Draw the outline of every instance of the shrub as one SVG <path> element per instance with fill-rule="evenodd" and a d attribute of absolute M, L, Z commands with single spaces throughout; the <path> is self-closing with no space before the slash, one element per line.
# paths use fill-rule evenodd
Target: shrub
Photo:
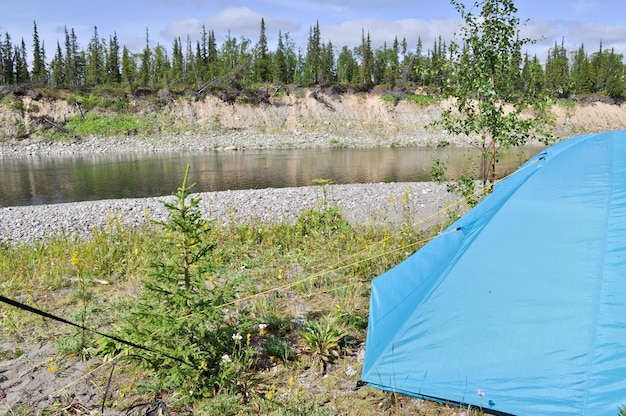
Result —
<path fill-rule="evenodd" d="M 241 336 L 237 330 L 237 321 L 240 317 L 234 312 L 222 306 L 233 299 L 235 283 L 216 277 L 217 268 L 210 255 L 215 247 L 214 236 L 210 221 L 203 219 L 198 207 L 199 199 L 187 196 L 193 185 L 187 186 L 189 166 L 182 185 L 174 196 L 174 202 L 163 202 L 169 213 L 169 221 L 157 222 L 166 234 L 158 257 L 151 262 L 151 271 L 137 300 L 132 306 L 124 327 L 125 337 L 156 352 L 149 357 L 131 356 L 146 367 L 152 370 L 158 381 L 154 388 L 179 390 L 186 397 L 195 399 L 222 391 L 229 391 L 236 386 L 249 364 L 250 355 L 255 352 L 247 345 L 242 345 Z"/>

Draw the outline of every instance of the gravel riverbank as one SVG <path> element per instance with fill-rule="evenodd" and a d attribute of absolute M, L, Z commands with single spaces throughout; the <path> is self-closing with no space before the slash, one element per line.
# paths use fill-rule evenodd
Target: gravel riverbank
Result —
<path fill-rule="evenodd" d="M 296 133 L 288 135 L 254 134 L 243 132 L 217 133 L 198 135 L 188 132 L 159 137 L 126 136 L 122 137 L 86 137 L 74 140 L 61 141 L 29 139 L 0 141 L 0 157 L 32 155 L 60 155 L 140 152 L 179 151 L 225 151 L 262 149 L 331 148 L 329 147 L 362 148 L 389 147 L 389 141 L 368 137 L 341 137 L 328 134 Z M 429 146 L 433 144 L 433 137 L 398 137 L 393 143 L 397 146 Z M 464 145 L 460 140 L 456 145 Z M 446 136 L 446 140 L 453 140 Z"/>
<path fill-rule="evenodd" d="M 233 222 L 257 221 L 263 223 L 293 222 L 305 210 L 319 205 L 325 198 L 338 206 L 345 218 L 353 224 L 389 224 L 396 226 L 412 223 L 419 227 L 426 227 L 446 217 L 447 210 L 456 198 L 447 192 L 445 186 L 425 182 L 421 183 L 408 183 L 336 185 L 329 186 L 325 196 L 320 187 L 307 187 L 214 192 L 194 194 L 202 199 L 200 206 L 204 216 L 224 225 Z M 138 226 L 153 220 L 162 220 L 166 218 L 167 212 L 160 201 L 170 197 L 92 201 L 49 205 L 9 207 L 0 208 L 0 244 L 30 243 L 63 234 L 89 237 L 95 228 L 107 226 L 112 219 L 118 221 L 124 226 Z M 118 138 L 89 138 L 74 142 L 3 142 L 0 148 L 0 157 L 27 157 L 41 154 L 98 153 L 106 152 L 169 151 L 197 149 L 240 149 L 245 144 L 257 148 L 277 148 L 287 141 L 284 137 L 232 134 L 228 136 L 203 137 L 171 137 L 156 139 Z M 301 148 L 329 147 L 328 137 L 308 136 L 299 138 Z"/>
<path fill-rule="evenodd" d="M 161 201 L 172 197 L 147 198 L 92 201 L 48 205 L 26 206 L 0 208 L 0 243 L 11 244 L 36 242 L 52 236 L 67 235 L 77 235 L 82 238 L 88 238 L 96 228 L 105 227 L 113 220 L 124 226 L 139 226 L 153 220 L 166 220 L 167 212 Z M 412 223 L 418 228 L 426 228 L 445 218 L 448 210 L 456 200 L 443 186 L 428 182 L 418 183 L 409 183 L 334 185 L 327 187 L 326 199 L 337 205 L 346 219 L 354 225 L 381 225 L 388 224 L 397 227 Z M 294 222 L 301 213 L 310 208 L 318 206 L 325 199 L 320 187 L 289 188 L 213 192 L 193 194 L 201 198 L 200 208 L 206 218 L 213 219 L 219 224 L 251 222 L 267 223 Z"/>

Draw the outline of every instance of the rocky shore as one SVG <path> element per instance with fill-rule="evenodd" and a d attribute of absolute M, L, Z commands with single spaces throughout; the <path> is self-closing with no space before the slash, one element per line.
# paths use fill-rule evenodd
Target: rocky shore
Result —
<path fill-rule="evenodd" d="M 194 194 L 202 199 L 200 206 L 204 216 L 221 224 L 248 222 L 270 223 L 293 222 L 305 210 L 319 206 L 325 200 L 337 205 L 346 219 L 355 225 L 388 224 L 396 227 L 410 224 L 422 228 L 430 226 L 446 217 L 456 200 L 442 184 L 426 183 L 408 183 L 336 185 L 329 186 L 324 193 L 320 187 L 308 187 L 215 192 Z M 30 243 L 61 235 L 75 235 L 87 239 L 95 229 L 117 222 L 124 226 L 139 226 L 153 220 L 164 220 L 167 213 L 161 201 L 169 197 L 93 201 L 48 205 L 0 208 L 0 244 Z M 26 157 L 39 154 L 54 154 L 180 150 L 203 149 L 230 150 L 253 147 L 258 148 L 277 148 L 286 142 L 284 137 L 232 134 L 225 136 L 195 137 L 176 136 L 157 139 L 118 138 L 90 138 L 74 142 L 1 142 L 0 157 Z M 328 137 L 320 136 L 299 137 L 301 147 L 329 147 Z"/>
<path fill-rule="evenodd" d="M 172 197 L 91 201 L 48 205 L 26 206 L 0 208 L 0 243 L 30 243 L 43 240 L 48 237 L 63 235 L 77 235 L 83 238 L 89 237 L 96 228 L 106 229 L 111 223 L 118 223 L 124 226 L 139 226 L 153 220 L 165 220 L 168 214 L 161 202 Z M 409 183 L 334 185 L 328 187 L 326 199 L 340 208 L 343 216 L 354 225 L 390 225 L 396 227 L 412 224 L 419 228 L 425 228 L 446 217 L 454 202 L 454 198 L 446 191 L 445 186 L 426 182 L 422 183 Z M 300 214 L 310 208 L 319 207 L 324 200 L 323 192 L 317 187 L 290 188 L 229 191 L 193 194 L 201 198 L 200 207 L 205 217 L 223 225 L 248 222 L 263 224 L 286 222 L 293 223 Z"/>
<path fill-rule="evenodd" d="M 291 134 L 263 134 L 244 132 L 214 133 L 199 135 L 187 132 L 159 137 L 141 137 L 135 136 L 113 137 L 96 137 L 90 136 L 74 140 L 58 141 L 37 139 L 11 140 L 0 140 L 0 157 L 46 155 L 94 154 L 109 153 L 176 151 L 226 151 L 260 149 L 328 148 L 332 147 L 353 148 L 365 148 L 390 147 L 389 140 L 369 136 L 357 137 L 337 136 L 325 133 L 303 133 L 295 132 Z M 433 137 L 401 136 L 392 141 L 395 146 L 409 147 L 433 145 Z M 452 138 L 447 136 L 439 139 L 454 142 Z M 458 139 L 456 145 L 468 145 Z"/>

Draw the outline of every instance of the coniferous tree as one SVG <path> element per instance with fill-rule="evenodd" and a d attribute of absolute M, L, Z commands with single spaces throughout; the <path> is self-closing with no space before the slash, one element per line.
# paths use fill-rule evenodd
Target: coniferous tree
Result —
<path fill-rule="evenodd" d="M 390 84 L 396 84 L 398 78 L 400 74 L 400 45 L 396 36 L 394 39 L 393 47 L 388 53 L 389 55 L 387 72 L 385 76 Z"/>
<path fill-rule="evenodd" d="M 104 65 L 103 53 L 97 28 L 98 27 L 94 26 L 94 33 L 88 45 L 87 63 L 85 77 L 86 84 L 90 86 L 96 86 L 102 83 L 102 77 Z"/>
<path fill-rule="evenodd" d="M 5 32 L 5 36 L 3 41 L 0 46 L 0 84 L 8 85 L 13 84 L 15 80 L 14 73 L 14 60 L 13 53 L 14 55 L 13 45 L 11 41 L 11 38 L 8 32 Z"/>
<path fill-rule="evenodd" d="M 622 99 L 624 95 L 625 85 L 624 74 L 625 76 L 625 70 L 623 60 L 623 55 L 615 53 L 613 48 L 607 53 L 606 62 L 606 78 L 604 92 L 610 97 L 616 99 Z"/>
<path fill-rule="evenodd" d="M 277 48 L 272 61 L 273 81 L 276 83 L 294 83 L 294 73 L 296 69 L 296 55 L 294 49 L 294 44 L 288 33 L 283 34 L 279 30 Z"/>
<path fill-rule="evenodd" d="M 134 57 L 126 46 L 124 46 L 122 52 L 122 61 L 121 78 L 122 82 L 127 83 L 129 87 L 133 88 L 137 77 L 137 65 Z"/>
<path fill-rule="evenodd" d="M 599 51 L 593 54 L 591 59 L 592 75 L 592 92 L 596 93 L 600 93 L 605 90 L 605 86 L 607 74 L 607 68 L 608 66 L 605 52 L 603 49 L 603 45 L 600 41 Z"/>
<path fill-rule="evenodd" d="M 173 84 L 178 85 L 185 85 L 185 71 L 184 56 L 182 47 L 182 43 L 180 38 L 175 38 L 174 41 L 172 51 L 172 61 L 171 65 L 169 78 Z"/>
<path fill-rule="evenodd" d="M 197 80 L 194 54 L 193 51 L 193 46 L 192 41 L 190 35 L 187 35 L 185 51 L 184 62 L 184 71 L 183 80 L 185 87 L 190 87 L 197 84 Z"/>
<path fill-rule="evenodd" d="M 28 69 L 25 41 L 22 37 L 19 49 L 16 45 L 14 52 L 15 70 L 15 80 L 18 85 L 22 83 L 27 83 L 30 79 L 30 75 Z"/>
<path fill-rule="evenodd" d="M 310 85 L 313 84 L 317 84 L 320 82 L 322 61 L 322 48 L 321 35 L 318 21 L 316 25 L 310 28 L 308 41 L 307 44 L 307 50 L 304 62 L 303 77 L 304 82 Z"/>
<path fill-rule="evenodd" d="M 51 65 L 51 83 L 53 88 L 62 88 L 65 84 L 64 77 L 65 73 L 64 66 L 64 61 L 61 46 L 57 40 L 57 45 L 56 52 L 53 58 Z"/>
<path fill-rule="evenodd" d="M 447 71 L 447 46 L 441 35 L 434 42 L 433 50 L 430 53 L 429 65 L 427 71 L 427 79 L 426 83 L 434 86 L 438 88 L 445 88 L 447 83 L 448 76 Z"/>
<path fill-rule="evenodd" d="M 153 77 L 152 81 L 155 87 L 159 88 L 168 87 L 170 82 L 169 76 L 170 76 L 171 63 L 167 54 L 167 52 L 163 46 L 159 44 L 154 48 L 152 66 L 150 71 Z"/>
<path fill-rule="evenodd" d="M 587 94 L 591 92 L 592 84 L 593 83 L 590 62 L 583 43 L 574 54 L 572 61 L 570 73 L 571 87 L 574 94 Z"/>
<path fill-rule="evenodd" d="M 283 41 L 283 37 L 281 32 L 279 29 L 278 36 L 277 47 L 273 57 L 272 68 L 273 73 L 272 78 L 273 82 L 281 84 L 287 82 L 287 59 L 285 51 L 285 46 Z"/>
<path fill-rule="evenodd" d="M 271 62 L 268 49 L 265 25 L 264 19 L 261 19 L 261 21 L 259 40 L 255 49 L 255 53 L 253 67 L 253 80 L 256 82 L 264 83 L 271 80 L 271 70 L 270 66 Z"/>
<path fill-rule="evenodd" d="M 114 35 L 109 39 L 109 45 L 106 63 L 106 70 L 108 82 L 116 83 L 120 83 L 122 79 L 121 75 L 120 64 L 120 48 L 117 36 L 114 31 Z"/>
<path fill-rule="evenodd" d="M 358 77 L 358 64 L 356 60 L 352 51 L 347 46 L 343 46 L 342 50 L 338 57 L 337 64 L 337 80 L 340 84 L 355 85 L 357 81 Z"/>
<path fill-rule="evenodd" d="M 79 53 L 79 47 L 77 38 L 73 27 L 69 33 L 66 26 L 65 31 L 65 51 L 63 67 L 64 72 L 63 79 L 64 86 L 72 88 L 79 86 L 83 77 L 84 63 L 84 56 Z"/>
<path fill-rule="evenodd" d="M 554 96 L 562 98 L 569 96 L 569 61 L 567 57 L 567 51 L 564 45 L 564 41 L 563 39 L 561 45 L 558 45 L 555 41 L 555 46 L 550 50 L 545 67 L 545 86 Z"/>
<path fill-rule="evenodd" d="M 536 55 L 531 59 L 527 51 L 524 56 L 522 71 L 522 77 L 521 93 L 531 96 L 539 96 L 543 90 L 544 75 L 542 66 L 537 56 Z"/>
<path fill-rule="evenodd" d="M 374 54 L 371 47 L 371 40 L 369 32 L 368 32 L 366 37 L 363 29 L 362 32 L 362 40 L 359 52 L 361 60 L 359 68 L 359 82 L 361 87 L 368 89 L 372 87 L 374 81 L 373 76 L 374 58 Z"/>
<path fill-rule="evenodd" d="M 210 30 L 208 35 L 207 52 L 206 58 L 208 71 L 207 73 L 209 77 L 213 77 L 217 76 L 219 68 L 219 53 L 215 34 L 214 30 Z"/>
<path fill-rule="evenodd" d="M 31 73 L 31 78 L 36 82 L 43 82 L 47 77 L 45 58 L 45 54 L 43 46 L 40 42 L 39 36 L 36 23 L 34 21 L 33 36 L 33 65 Z"/>
<path fill-rule="evenodd" d="M 331 40 L 326 45 L 322 45 L 320 65 L 319 77 L 318 84 L 327 84 L 335 82 L 335 69 L 334 50 Z"/>
<path fill-rule="evenodd" d="M 141 57 L 141 61 L 139 71 L 139 80 L 142 86 L 147 87 L 151 83 L 151 79 L 152 51 L 150 47 L 149 40 L 149 32 L 147 27 L 146 29 L 146 44 L 143 50 Z"/>

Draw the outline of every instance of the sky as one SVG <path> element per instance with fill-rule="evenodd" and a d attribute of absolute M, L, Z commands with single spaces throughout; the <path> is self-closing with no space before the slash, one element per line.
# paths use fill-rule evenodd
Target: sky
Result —
<path fill-rule="evenodd" d="M 121 46 L 125 45 L 135 53 L 145 48 L 147 30 L 152 48 L 158 44 L 170 51 L 175 38 L 180 38 L 185 46 L 188 35 L 194 43 L 199 39 L 203 25 L 216 34 L 219 47 L 229 33 L 236 38 L 244 37 L 255 43 L 259 37 L 261 19 L 264 19 L 269 48 L 274 50 L 279 32 L 287 33 L 299 48 L 305 51 L 310 28 L 319 23 L 323 43 L 330 41 L 337 48 L 344 46 L 354 47 L 360 45 L 362 32 L 369 33 L 374 47 L 381 47 L 385 41 L 391 47 L 396 36 L 400 42 L 404 37 L 413 51 L 420 37 L 425 50 L 430 49 L 439 35 L 448 43 L 462 23 L 458 13 L 448 0 L 270 0 L 264 1 L 232 0 L 0 0 L 0 35 L 8 32 L 14 45 L 24 39 L 29 57 L 32 51 L 33 22 L 36 22 L 39 36 L 45 43 L 48 61 L 52 58 L 58 40 L 63 48 L 64 28 L 75 29 L 80 49 L 86 49 L 96 26 L 100 38 L 108 39 L 115 33 Z M 622 0 L 517 0 L 518 16 L 525 24 L 522 28 L 522 35 L 539 41 L 528 50 L 544 62 L 549 48 L 563 41 L 571 53 L 583 44 L 588 53 L 598 52 L 601 41 L 604 49 L 612 48 L 626 56 L 626 3 Z M 475 2 L 467 0 L 468 7 Z"/>

